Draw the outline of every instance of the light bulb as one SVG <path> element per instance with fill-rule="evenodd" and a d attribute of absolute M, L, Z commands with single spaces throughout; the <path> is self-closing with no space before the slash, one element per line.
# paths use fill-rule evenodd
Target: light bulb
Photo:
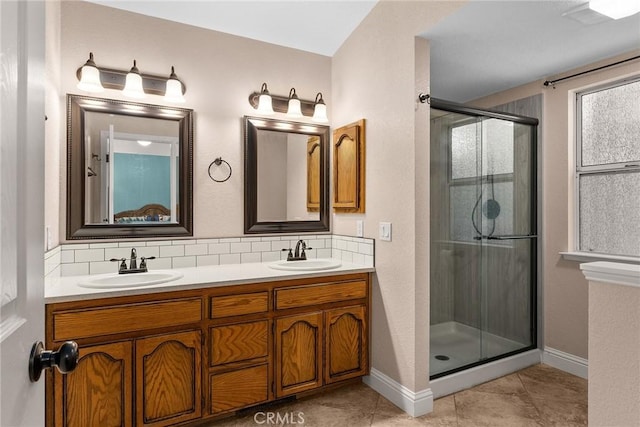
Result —
<path fill-rule="evenodd" d="M 170 76 L 166 83 L 166 89 L 165 93 L 164 100 L 168 102 L 179 103 L 183 103 L 186 101 L 183 95 L 183 90 L 182 84 L 175 74 L 174 68 L 172 65 Z"/>
<path fill-rule="evenodd" d="M 142 82 L 142 78 L 136 65 L 136 60 L 133 61 L 133 66 L 129 72 L 126 76 L 126 81 L 125 86 L 123 90 L 123 94 L 128 97 L 141 99 L 145 97 Z"/>
<path fill-rule="evenodd" d="M 90 53 L 89 59 L 87 61 L 82 67 L 81 72 L 81 79 L 77 85 L 78 89 L 88 92 L 98 93 L 104 91 L 103 87 L 100 80 L 100 72 L 95 63 L 93 59 L 93 53 Z"/>

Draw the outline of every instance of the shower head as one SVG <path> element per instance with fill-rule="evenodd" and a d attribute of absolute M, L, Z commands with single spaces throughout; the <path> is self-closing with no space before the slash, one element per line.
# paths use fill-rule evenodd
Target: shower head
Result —
<path fill-rule="evenodd" d="M 482 210 L 484 216 L 489 219 L 495 219 L 499 216 L 501 209 L 499 202 L 494 199 L 488 199 L 483 203 Z"/>

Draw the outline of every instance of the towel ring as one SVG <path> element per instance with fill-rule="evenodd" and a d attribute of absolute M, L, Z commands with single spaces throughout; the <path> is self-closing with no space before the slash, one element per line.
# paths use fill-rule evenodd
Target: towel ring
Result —
<path fill-rule="evenodd" d="M 232 174 L 232 168 L 228 162 L 224 160 L 221 157 L 217 157 L 213 162 L 211 162 L 208 168 L 208 173 L 210 178 L 214 181 L 220 183 L 227 181 L 231 176 Z M 211 169 L 213 165 L 219 166 L 223 163 L 226 164 L 229 169 L 228 175 L 224 179 L 220 180 L 216 179 L 212 176 Z"/>

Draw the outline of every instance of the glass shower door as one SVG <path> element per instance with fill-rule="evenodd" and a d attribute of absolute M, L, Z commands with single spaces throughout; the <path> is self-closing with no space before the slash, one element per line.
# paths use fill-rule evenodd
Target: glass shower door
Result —
<path fill-rule="evenodd" d="M 492 359 L 532 347 L 534 343 L 534 327 L 536 250 L 535 157 L 535 130 L 533 126 L 497 118 L 482 118 L 481 144 L 481 190 L 476 217 L 481 226 L 474 237 L 480 244 L 481 329 L 481 360 Z"/>
<path fill-rule="evenodd" d="M 430 375 L 435 378 L 530 348 L 535 347 L 535 272 L 536 268 L 535 205 L 535 120 L 522 122 L 488 112 L 454 108 L 448 105 L 442 110 L 432 103 L 431 116 L 431 308 Z"/>

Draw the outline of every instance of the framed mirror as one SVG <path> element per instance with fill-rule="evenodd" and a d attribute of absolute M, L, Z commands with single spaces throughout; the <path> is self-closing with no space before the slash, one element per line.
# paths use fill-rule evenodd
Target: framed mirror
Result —
<path fill-rule="evenodd" d="M 67 240 L 84 239 L 186 236 L 192 236 L 193 110 L 74 95 L 67 95 Z"/>
<path fill-rule="evenodd" d="M 244 233 L 271 233 L 329 231 L 329 126 L 244 116 L 245 157 L 245 204 Z"/>

